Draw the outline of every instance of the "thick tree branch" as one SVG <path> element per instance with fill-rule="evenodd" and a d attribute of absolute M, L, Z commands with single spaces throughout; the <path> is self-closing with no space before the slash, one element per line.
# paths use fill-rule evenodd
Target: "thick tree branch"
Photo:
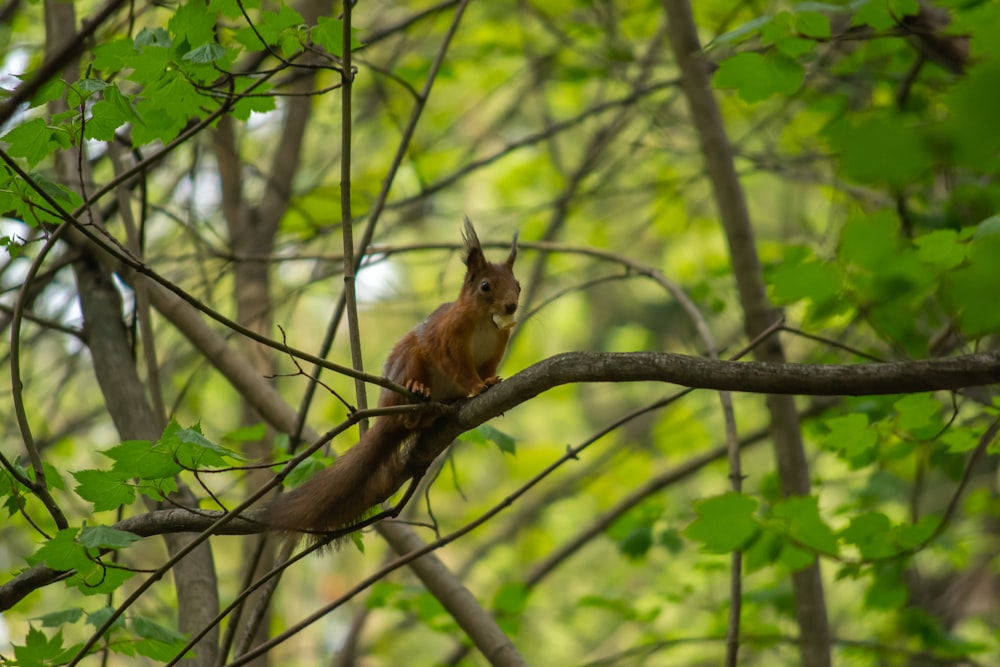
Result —
<path fill-rule="evenodd" d="M 528 368 L 477 397 L 458 403 L 454 411 L 424 433 L 414 450 L 413 464 L 432 461 L 460 434 L 527 401 L 545 391 L 564 384 L 586 382 L 662 381 L 695 388 L 757 393 L 774 393 L 821 396 L 898 394 L 954 389 L 1000 383 L 1000 353 L 986 353 L 920 361 L 840 366 L 716 361 L 669 353 L 607 353 L 573 352 L 554 356 Z M 118 522 L 114 527 L 144 536 L 204 530 L 224 514 L 220 511 L 191 512 L 176 509 L 152 512 Z M 0 612 L 9 608 L 31 591 L 60 579 L 63 573 L 35 566 L 0 587 Z M 224 526 L 218 534 L 248 534 L 262 530 L 257 512 L 251 510 Z M 397 489 L 410 479 L 409 471 L 399 470 Z M 273 408 L 261 406 L 265 417 Z M 289 421 L 293 416 L 286 405 Z"/>

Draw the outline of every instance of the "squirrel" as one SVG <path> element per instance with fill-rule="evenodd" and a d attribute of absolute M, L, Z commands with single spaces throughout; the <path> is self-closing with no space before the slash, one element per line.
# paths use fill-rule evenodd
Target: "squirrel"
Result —
<path fill-rule="evenodd" d="M 487 261 L 470 219 L 464 218 L 465 276 L 457 301 L 439 306 L 433 313 L 396 343 L 384 366 L 385 377 L 428 401 L 446 402 L 480 394 L 501 380 L 495 375 L 514 326 L 521 286 L 512 272 L 517 252 L 517 233 L 505 262 L 498 264 Z M 348 528 L 364 516 L 367 510 L 391 496 L 401 484 L 400 472 L 406 470 L 406 445 L 417 432 L 432 425 L 437 416 L 415 413 L 382 415 L 352 448 L 296 489 L 277 497 L 267 509 L 269 527 L 289 533 L 308 532 L 321 539 L 322 533 Z M 378 403 L 379 408 L 409 404 L 408 397 L 383 387 Z"/>

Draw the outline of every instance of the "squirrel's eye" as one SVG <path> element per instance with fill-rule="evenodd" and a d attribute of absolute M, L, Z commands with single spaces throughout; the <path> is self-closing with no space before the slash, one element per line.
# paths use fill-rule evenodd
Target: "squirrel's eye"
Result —
<path fill-rule="evenodd" d="M 490 281 L 485 280 L 481 282 L 480 288 L 482 292 L 488 292 L 491 290 L 491 286 L 489 282 Z"/>

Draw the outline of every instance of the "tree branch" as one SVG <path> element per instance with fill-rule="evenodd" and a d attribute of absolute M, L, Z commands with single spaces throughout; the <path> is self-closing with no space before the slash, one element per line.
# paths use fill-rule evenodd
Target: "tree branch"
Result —
<path fill-rule="evenodd" d="M 415 462 L 430 462 L 443 451 L 458 435 L 529 400 L 543 392 L 563 384 L 589 382 L 660 381 L 695 388 L 771 394 L 775 393 L 819 396 L 912 393 L 986 385 L 1000 382 L 1000 353 L 984 353 L 921 361 L 841 366 L 717 361 L 670 353 L 615 353 L 569 352 L 543 360 L 499 384 L 480 396 L 462 401 L 434 427 L 423 432 L 414 450 Z M 193 512 L 173 509 L 152 512 L 118 522 L 114 527 L 144 536 L 170 533 L 203 531 L 225 513 L 218 511 Z M 0 611 L 8 609 L 31 591 L 61 578 L 64 573 L 35 565 L 0 587 Z M 239 535 L 262 531 L 257 511 L 249 511 L 225 524 L 216 534 Z M 397 489 L 410 478 L 409 472 L 400 471 Z"/>

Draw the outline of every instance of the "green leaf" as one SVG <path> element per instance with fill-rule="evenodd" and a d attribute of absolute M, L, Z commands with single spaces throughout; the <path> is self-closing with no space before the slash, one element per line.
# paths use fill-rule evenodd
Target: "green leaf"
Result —
<path fill-rule="evenodd" d="M 113 607 L 107 606 L 88 614 L 86 623 L 96 629 L 103 626 L 115 611 Z M 112 629 L 120 629 L 125 627 L 125 617 L 119 616 L 112 625 Z"/>
<path fill-rule="evenodd" d="M 949 452 L 956 453 L 961 453 L 973 450 L 978 446 L 980 435 L 968 429 L 962 428 L 951 428 L 941 436 L 940 440 L 947 445 Z"/>
<path fill-rule="evenodd" d="M 219 446 L 204 437 L 197 425 L 191 428 L 181 428 L 175 421 L 171 421 L 158 442 L 154 447 L 155 451 L 167 454 L 185 468 L 194 470 L 210 467 L 223 467 L 229 465 L 226 459 L 245 460 L 242 456 L 235 451 Z"/>
<path fill-rule="evenodd" d="M 38 617 L 37 621 L 40 621 L 43 627 L 58 627 L 67 624 L 73 624 L 80 620 L 84 614 L 83 609 L 77 607 L 57 611 Z"/>
<path fill-rule="evenodd" d="M 140 120 L 130 103 L 114 85 L 106 88 L 103 93 L 103 98 L 94 105 L 91 110 L 91 117 L 87 122 L 85 128 L 85 134 L 87 138 L 105 141 L 112 140 L 117 129 L 130 122 L 134 122 Z"/>
<path fill-rule="evenodd" d="M 805 298 L 817 303 L 829 301 L 838 295 L 842 282 L 842 277 L 838 267 L 832 264 L 812 261 L 803 263 L 783 263 L 768 274 L 774 300 L 782 304 L 790 304 Z"/>
<path fill-rule="evenodd" d="M 79 81 L 72 87 L 84 96 L 89 96 L 91 93 L 96 92 L 103 91 L 109 87 L 117 89 L 114 85 L 101 79 L 86 78 Z"/>
<path fill-rule="evenodd" d="M 481 445 L 495 444 L 500 451 L 506 453 L 513 455 L 516 453 L 516 442 L 513 437 L 488 424 L 483 424 L 471 430 L 464 433 L 460 436 L 460 440 Z"/>
<path fill-rule="evenodd" d="M 857 11 L 852 18 L 851 25 L 856 26 L 867 25 L 879 31 L 885 30 L 896 26 L 897 20 L 889 8 L 888 3 L 881 0 L 869 0 L 860 4 Z"/>
<path fill-rule="evenodd" d="M 143 92 L 142 99 L 149 100 L 148 96 L 152 90 L 159 88 L 162 81 L 171 77 L 180 75 L 174 63 L 170 47 L 162 45 L 157 40 L 151 40 L 139 50 L 134 49 L 132 54 L 127 61 L 130 71 L 126 78 L 131 81 L 150 87 Z M 156 98 L 151 101 L 167 105 L 175 104 L 175 100 Z"/>
<path fill-rule="evenodd" d="M 841 231 L 838 248 L 838 257 L 845 262 L 859 265 L 876 273 L 883 268 L 888 260 L 896 255 L 900 246 L 898 231 L 899 227 L 897 219 L 893 213 L 884 210 L 865 216 L 855 216 L 849 219 Z"/>
<path fill-rule="evenodd" d="M 975 226 L 974 238 L 982 238 L 994 235 L 1000 235 L 1000 215 L 995 215 L 987 218 Z"/>
<path fill-rule="evenodd" d="M 760 16 L 745 23 L 713 39 L 710 43 L 705 46 L 706 50 L 719 46 L 738 43 L 759 32 L 761 28 L 772 21 L 772 17 L 768 16 Z"/>
<path fill-rule="evenodd" d="M 815 496 L 794 496 L 785 499 L 774 505 L 772 512 L 775 517 L 786 520 L 789 536 L 802 545 L 828 555 L 836 556 L 838 552 L 838 542 L 833 532 L 819 515 L 818 500 Z"/>
<path fill-rule="evenodd" d="M 178 6 L 168 24 L 168 30 L 175 36 L 174 43 L 186 42 L 191 49 L 192 48 L 214 41 L 215 16 L 210 12 L 207 3 L 201 0 L 190 0 Z"/>
<path fill-rule="evenodd" d="M 74 587 L 86 596 L 104 595 L 116 592 L 128 579 L 134 576 L 135 572 L 120 568 L 94 565 L 88 573 L 79 573 L 70 579 L 68 584 Z"/>
<path fill-rule="evenodd" d="M 125 69 L 130 66 L 130 60 L 138 53 L 132 40 L 128 38 L 121 38 L 99 44 L 93 48 L 93 66 L 96 70 L 112 72 Z"/>
<path fill-rule="evenodd" d="M 827 419 L 824 423 L 831 430 L 826 438 L 826 444 L 829 448 L 841 452 L 848 458 L 855 458 L 865 454 L 877 444 L 877 433 L 869 427 L 868 416 L 862 413 L 851 413 L 843 416 Z"/>
<path fill-rule="evenodd" d="M 126 547 L 142 538 L 138 535 L 125 531 L 106 526 L 96 526 L 94 527 L 84 527 L 80 532 L 78 542 L 85 547 L 96 548 L 110 548 L 115 549 Z"/>
<path fill-rule="evenodd" d="M 893 536 L 898 547 L 902 549 L 911 549 L 923 544 L 930 538 L 941 523 L 941 518 L 934 515 L 926 515 L 915 524 L 903 525 L 895 527 L 893 531 Z"/>
<path fill-rule="evenodd" d="M 665 507 L 661 501 L 654 499 L 650 499 L 641 503 L 617 519 L 606 531 L 607 536 L 616 543 L 620 552 L 633 557 L 642 557 L 652 544 L 652 529 L 662 515 Z"/>
<path fill-rule="evenodd" d="M 659 609 L 644 611 L 636 608 L 637 599 L 629 598 L 619 598 L 596 595 L 585 595 L 578 599 L 575 604 L 576 608 L 591 608 L 603 610 L 612 614 L 619 619 L 629 621 L 638 621 L 642 623 L 649 623 L 659 615 Z"/>
<path fill-rule="evenodd" d="M 831 148 L 839 153 L 845 175 L 855 181 L 864 183 L 885 181 L 894 186 L 906 185 L 924 173 L 932 165 L 932 159 L 915 128 L 909 126 L 905 118 L 891 115 L 851 116 L 831 125 L 825 133 L 830 142 Z"/>
<path fill-rule="evenodd" d="M 173 140 L 179 133 L 186 123 L 186 118 L 171 113 L 159 102 L 148 98 L 140 100 L 137 104 L 137 109 L 146 121 L 146 125 L 134 127 L 132 133 L 133 146 L 138 147 L 151 143 L 158 140 L 167 143 Z M 157 97 L 164 95 L 164 91 L 157 91 Z M 178 111 L 174 107 L 169 111 Z"/>
<path fill-rule="evenodd" d="M 872 609 L 891 610 L 898 609 L 904 605 L 908 598 L 908 588 L 902 580 L 903 563 L 894 563 L 886 566 L 876 566 L 873 570 L 873 582 L 865 597 L 865 605 Z"/>
<path fill-rule="evenodd" d="M 527 604 L 530 592 L 530 589 L 524 584 L 520 582 L 508 582 L 501 585 L 494 596 L 493 603 L 493 607 L 497 612 L 511 616 L 518 616 L 522 614 Z"/>
<path fill-rule="evenodd" d="M 264 11 L 261 15 L 261 19 L 257 25 L 258 30 L 267 42 L 269 44 L 277 44 L 282 32 L 289 28 L 296 27 L 303 25 L 305 21 L 299 13 L 288 5 L 282 4 L 278 12 Z"/>
<path fill-rule="evenodd" d="M 125 124 L 125 119 L 112 107 L 104 102 L 99 102 L 91 109 L 91 116 L 85 123 L 85 138 L 103 141 L 112 141 L 117 129 Z"/>
<path fill-rule="evenodd" d="M 56 138 L 53 129 L 48 126 L 44 119 L 38 118 L 17 125 L 3 136 L 1 140 L 8 144 L 7 152 L 12 156 L 25 158 L 32 168 L 60 147 L 60 143 Z"/>
<path fill-rule="evenodd" d="M 944 99 L 951 115 L 944 124 L 944 128 L 952 142 L 952 157 L 961 164 L 979 169 L 991 169 L 995 167 L 1000 140 L 995 131 L 995 116 L 993 112 L 1000 104 L 1000 63 L 994 58 L 978 64 L 952 86 Z"/>
<path fill-rule="evenodd" d="M 131 645 L 137 654 L 159 663 L 165 663 L 177 657 L 177 652 L 183 647 L 186 642 L 176 642 L 171 644 L 167 644 L 153 640 L 145 639 L 136 641 Z M 193 650 L 188 650 L 184 655 L 193 656 Z"/>
<path fill-rule="evenodd" d="M 84 470 L 71 473 L 78 483 L 74 491 L 83 498 L 93 503 L 95 511 L 102 511 L 113 510 L 124 505 L 131 504 L 135 499 L 135 488 L 124 475 L 113 471 L 93 470 Z"/>
<path fill-rule="evenodd" d="M 841 537 L 847 542 L 857 546 L 863 558 L 868 559 L 882 558 L 890 556 L 896 553 L 889 540 L 891 524 L 887 516 L 881 513 L 869 512 L 852 517 L 849 526 L 841 532 Z"/>
<path fill-rule="evenodd" d="M 489 424 L 482 424 L 474 429 L 481 434 L 487 441 L 494 443 L 501 452 L 512 455 L 516 455 L 516 442 L 513 437 Z"/>
<path fill-rule="evenodd" d="M 251 0 L 240 2 L 236 0 L 210 0 L 209 5 L 210 12 L 218 12 L 223 16 L 230 19 L 243 19 L 244 17 L 241 6 L 247 10 L 255 9 L 259 8 L 259 1 L 255 0 Z"/>
<path fill-rule="evenodd" d="M 618 547 L 620 552 L 627 558 L 634 561 L 644 558 L 653 544 L 653 540 L 652 527 L 648 525 L 636 526 L 622 539 L 618 541 Z"/>
<path fill-rule="evenodd" d="M 377 609 L 390 606 L 399 597 L 403 590 L 403 586 L 399 583 L 382 580 L 377 582 L 369 589 L 369 593 L 365 601 L 365 606 L 369 609 Z"/>
<path fill-rule="evenodd" d="M 957 232 L 953 230 L 937 230 L 913 239 L 917 249 L 917 256 L 921 261 L 941 269 L 948 269 L 956 267 L 964 261 L 967 247 L 959 241 Z"/>
<path fill-rule="evenodd" d="M 152 28 L 144 27 L 139 32 L 135 38 L 134 43 L 135 50 L 141 51 L 148 46 L 169 48 L 173 45 L 169 34 L 166 29 L 159 27 Z"/>
<path fill-rule="evenodd" d="M 144 639 L 134 644 L 137 653 L 151 659 L 163 662 L 174 658 L 179 650 L 186 644 L 186 636 L 151 620 L 140 616 L 132 619 L 132 627 L 136 634 Z"/>
<path fill-rule="evenodd" d="M 132 627 L 138 636 L 166 643 L 171 643 L 179 641 L 186 641 L 185 635 L 171 628 L 166 627 L 150 619 L 140 616 L 136 616 L 132 621 Z"/>
<path fill-rule="evenodd" d="M 940 423 L 940 416 L 941 404 L 930 394 L 911 394 L 893 403 L 898 416 L 897 422 L 900 428 L 909 431 L 913 431 L 929 425 L 936 425 Z"/>
<path fill-rule="evenodd" d="M 1000 330 L 1000 308 L 996 307 L 996 291 L 997 280 L 996 267 L 1000 265 L 1000 235 L 987 235 L 974 238 L 968 249 L 968 260 L 967 264 L 954 270 L 944 278 L 942 285 L 945 300 L 957 313 L 962 331 L 972 337 L 976 337 L 995 332 Z"/>
<path fill-rule="evenodd" d="M 333 459 L 323 456 L 319 451 L 299 463 L 285 478 L 285 488 L 293 488 L 301 484 L 320 471 L 332 464 Z M 284 456 L 278 461 L 282 464 L 292 457 Z"/>
<path fill-rule="evenodd" d="M 125 478 L 139 478 L 145 480 L 156 480 L 173 477 L 184 469 L 172 459 L 167 453 L 155 449 L 150 441 L 138 440 L 124 442 L 101 453 L 115 461 L 111 470 Z"/>
<path fill-rule="evenodd" d="M 284 33 L 287 29 L 301 25 L 305 23 L 300 14 L 286 5 L 282 5 L 278 12 L 268 11 L 262 12 L 259 19 L 254 25 L 256 32 L 249 26 L 236 31 L 233 37 L 250 51 L 261 51 L 267 46 L 275 46 L 279 44 Z M 262 37 L 264 43 L 260 42 Z"/>
<path fill-rule="evenodd" d="M 452 619 L 438 600 L 428 592 L 424 591 L 407 599 L 400 600 L 403 609 L 412 613 L 423 623 L 433 630 L 444 630 L 452 627 Z"/>
<path fill-rule="evenodd" d="M 229 441 L 237 443 L 251 442 L 255 442 L 264 438 L 267 432 L 267 427 L 265 423 L 261 422 L 250 426 L 245 426 L 229 432 L 222 436 L 222 441 Z"/>
<path fill-rule="evenodd" d="M 203 64 L 213 63 L 221 58 L 226 54 L 226 50 L 220 45 L 214 42 L 209 42 L 193 49 L 184 54 L 182 60 Z"/>
<path fill-rule="evenodd" d="M 811 565 L 815 560 L 815 554 L 809 551 L 800 548 L 789 542 L 783 543 L 777 559 L 780 563 L 792 571 L 799 571 Z"/>
<path fill-rule="evenodd" d="M 679 553 L 683 548 L 683 541 L 680 533 L 676 529 L 670 528 L 659 532 L 656 539 L 657 544 L 664 547 L 670 554 L 675 555 Z"/>
<path fill-rule="evenodd" d="M 684 533 L 688 538 L 702 543 L 702 550 L 712 553 L 728 553 L 743 547 L 758 533 L 759 526 L 754 516 L 758 501 L 742 494 L 732 492 L 696 502 L 694 508 L 699 517 L 685 529 Z"/>
<path fill-rule="evenodd" d="M 34 94 L 31 98 L 29 104 L 29 108 L 34 108 L 55 100 L 59 99 L 67 89 L 67 85 L 62 79 L 54 78 L 43 84 Z"/>
<path fill-rule="evenodd" d="M 76 542 L 75 538 L 78 532 L 78 528 L 67 528 L 59 531 L 52 539 L 47 541 L 33 554 L 28 558 L 28 562 L 34 564 L 44 562 L 47 567 L 59 571 L 67 570 L 90 571 L 94 565 L 83 547 Z"/>
<path fill-rule="evenodd" d="M 14 655 L 17 660 L 17 664 L 23 667 L 59 664 L 58 658 L 64 653 L 62 636 L 61 631 L 56 633 L 50 641 L 42 631 L 29 626 L 24 646 L 13 645 Z"/>
<path fill-rule="evenodd" d="M 317 25 L 310 31 L 311 40 L 328 52 L 339 57 L 343 55 L 343 22 L 338 19 L 322 16 L 318 18 Z M 350 36 L 351 47 L 352 51 L 360 47 L 362 43 L 356 39 L 356 30 L 352 28 Z"/>
<path fill-rule="evenodd" d="M 19 257 L 23 251 L 24 245 L 19 237 L 11 236 L 0 236 L 0 245 L 12 260 Z M 3 196 L 0 196 L 0 210 L 10 210 L 14 207 L 11 205 L 4 206 Z"/>
<path fill-rule="evenodd" d="M 816 11 L 805 11 L 795 14 L 795 23 L 799 32 L 808 37 L 824 39 L 831 37 L 832 33 L 829 18 L 825 15 Z"/>
<path fill-rule="evenodd" d="M 788 57 L 778 54 L 770 54 L 766 56 L 750 52 L 736 55 L 723 61 L 714 76 L 713 81 L 717 87 L 735 89 L 740 98 L 749 103 L 759 102 L 775 95 L 788 95 L 797 91 L 803 81 L 804 69 L 800 64 Z"/>
<path fill-rule="evenodd" d="M 920 10 L 918 0 L 889 0 L 889 4 L 895 16 L 899 18 L 918 14 Z"/>
<path fill-rule="evenodd" d="M 762 530 L 758 536 L 744 551 L 746 568 L 748 573 L 757 571 L 770 566 L 779 559 L 783 547 L 787 542 L 784 537 L 772 530 Z"/>
<path fill-rule="evenodd" d="M 791 58 L 796 59 L 814 50 L 816 46 L 816 41 L 799 36 L 800 30 L 792 25 L 793 19 L 791 13 L 782 11 L 775 16 L 773 22 L 761 28 L 761 42 L 762 46 L 774 45 L 783 54 Z"/>
<path fill-rule="evenodd" d="M 275 96 L 265 94 L 271 90 L 271 86 L 264 84 L 256 87 L 253 94 L 241 97 L 233 104 L 232 113 L 234 117 L 244 121 L 248 119 L 252 113 L 266 113 L 274 110 L 276 107 Z M 238 93 L 245 89 L 250 85 L 251 81 L 247 80 L 240 80 L 237 85 L 237 91 Z"/>

